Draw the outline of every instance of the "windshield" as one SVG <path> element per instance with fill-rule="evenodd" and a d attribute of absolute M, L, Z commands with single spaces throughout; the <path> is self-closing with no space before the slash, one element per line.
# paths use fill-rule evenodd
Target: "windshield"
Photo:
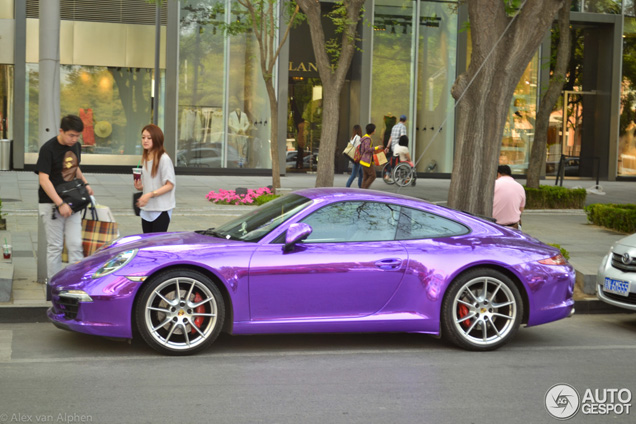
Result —
<path fill-rule="evenodd" d="M 289 218 L 312 203 L 310 199 L 294 194 L 289 194 L 267 203 L 254 210 L 215 229 L 213 235 L 230 239 L 252 242 L 257 242 L 274 229 Z"/>

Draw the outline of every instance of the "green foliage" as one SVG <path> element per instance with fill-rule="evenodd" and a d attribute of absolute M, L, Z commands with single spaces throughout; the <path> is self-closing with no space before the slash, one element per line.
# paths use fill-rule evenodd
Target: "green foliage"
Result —
<path fill-rule="evenodd" d="M 549 245 L 559 249 L 561 253 L 566 260 L 568 260 L 570 259 L 570 255 L 568 251 L 564 248 L 562 247 L 558 244 L 552 243 L 546 243 Z"/>
<path fill-rule="evenodd" d="M 337 36 L 341 36 L 347 27 L 356 23 L 347 17 L 347 9 L 343 2 L 344 1 L 335 1 L 333 9 L 324 16 L 328 17 L 331 20 L 335 27 L 335 33 Z M 334 67 L 333 66 L 334 71 L 340 57 L 340 54 L 342 49 L 340 40 L 336 37 L 326 40 L 325 45 L 326 51 Z M 349 35 L 349 39 L 354 41 L 356 43 L 362 40 L 355 32 L 353 35 Z M 360 20 L 362 19 L 364 12 L 364 8 L 362 8 L 360 12 Z M 356 47 L 357 51 L 361 51 L 357 46 Z"/>
<path fill-rule="evenodd" d="M 559 186 L 551 186 L 541 185 L 538 189 L 525 187 L 526 195 L 526 209 L 580 209 L 584 207 L 587 193 L 585 189 L 570 189 Z"/>
<path fill-rule="evenodd" d="M 268 195 L 262 195 L 254 199 L 254 204 L 258 206 L 273 200 L 281 196 L 282 195 L 270 194 Z"/>
<path fill-rule="evenodd" d="M 273 26 L 269 15 L 270 7 L 274 6 L 277 0 L 265 0 L 267 1 L 249 2 L 245 2 L 251 4 L 255 13 L 251 15 L 248 10 L 237 10 L 235 7 L 232 11 L 233 17 L 228 25 L 220 19 L 217 23 L 218 27 L 229 35 L 236 35 L 250 33 L 256 27 L 257 31 L 261 31 L 267 34 L 274 34 L 278 29 L 274 22 Z M 292 29 L 306 20 L 306 16 L 299 12 L 294 16 L 294 13 L 297 5 L 295 1 L 286 1 L 284 4 L 284 13 L 285 25 L 291 24 Z M 216 18 L 217 15 L 221 17 L 225 15 L 225 7 L 224 3 L 220 2 L 213 6 L 210 16 Z M 293 21 L 290 21 L 293 15 Z"/>
<path fill-rule="evenodd" d="M 588 219 L 591 223 L 624 233 L 636 233 L 636 204 L 592 204 L 584 208 Z"/>

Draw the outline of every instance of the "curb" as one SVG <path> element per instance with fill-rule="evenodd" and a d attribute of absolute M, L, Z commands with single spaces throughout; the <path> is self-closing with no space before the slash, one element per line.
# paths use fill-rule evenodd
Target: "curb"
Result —
<path fill-rule="evenodd" d="M 40 323 L 49 322 L 45 311 L 49 310 L 47 306 L 36 306 L 34 307 L 0 307 L 0 324 L 31 323 Z M 596 299 L 580 300 L 575 301 L 575 314 L 581 315 L 596 314 L 600 314 L 635 313 L 628 310 L 616 307 Z"/>

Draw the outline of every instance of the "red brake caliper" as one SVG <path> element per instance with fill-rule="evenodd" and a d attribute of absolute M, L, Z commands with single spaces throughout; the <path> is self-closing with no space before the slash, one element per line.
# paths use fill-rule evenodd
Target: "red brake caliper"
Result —
<path fill-rule="evenodd" d="M 201 326 L 204 320 L 204 317 L 199 316 L 194 319 L 194 324 L 198 329 Z M 196 313 L 204 313 L 206 308 L 202 305 L 198 306 L 195 310 Z M 195 293 L 194 300 L 195 303 L 197 303 L 203 300 L 203 299 L 199 293 Z M 196 333 L 196 329 L 192 327 L 191 332 L 192 334 Z"/>
<path fill-rule="evenodd" d="M 458 307 L 458 313 L 460 318 L 463 318 L 467 316 L 469 312 L 469 310 L 467 306 L 461 303 Z M 470 319 L 466 319 L 468 320 L 462 321 L 462 325 L 466 327 L 470 327 Z"/>

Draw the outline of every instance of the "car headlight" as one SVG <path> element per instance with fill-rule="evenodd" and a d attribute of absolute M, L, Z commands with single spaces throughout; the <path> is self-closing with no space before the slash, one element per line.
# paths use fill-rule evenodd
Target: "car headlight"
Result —
<path fill-rule="evenodd" d="M 102 265 L 92 276 L 92 278 L 98 278 L 112 273 L 125 266 L 134 258 L 138 251 L 138 249 L 133 249 L 131 250 L 123 251 L 116 256 L 112 258 Z"/>

